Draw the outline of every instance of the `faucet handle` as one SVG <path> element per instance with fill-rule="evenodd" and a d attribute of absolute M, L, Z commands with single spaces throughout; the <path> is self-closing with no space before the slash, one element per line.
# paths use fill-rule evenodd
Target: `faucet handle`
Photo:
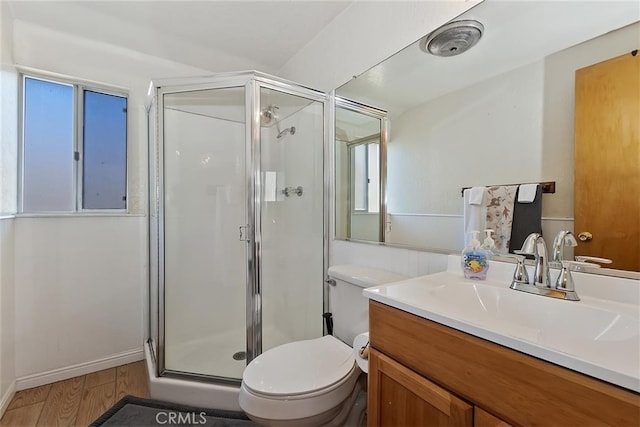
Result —
<path fill-rule="evenodd" d="M 587 263 L 591 262 L 605 264 L 610 264 L 613 262 L 611 259 L 598 257 L 588 256 L 576 256 L 575 258 L 577 262 L 583 262 Z"/>
<path fill-rule="evenodd" d="M 516 259 L 517 263 L 516 268 L 513 275 L 512 283 L 512 287 L 516 284 L 529 284 L 529 280 L 528 273 L 525 266 L 524 262 L 526 258 L 522 252 L 518 250 L 516 254 L 504 254 L 503 256 Z"/>
<path fill-rule="evenodd" d="M 591 269 L 596 269 L 602 266 L 597 263 L 605 264 L 609 264 L 613 262 L 611 259 L 597 257 L 585 256 L 576 256 L 576 261 L 572 261 L 573 271 L 588 271 Z"/>
<path fill-rule="evenodd" d="M 562 261 L 562 268 L 558 277 L 556 281 L 555 287 L 557 290 L 565 292 L 565 299 L 573 300 L 574 301 L 579 301 L 580 299 L 575 291 L 575 286 L 571 272 L 571 266 L 577 264 L 576 262 L 572 261 Z"/>

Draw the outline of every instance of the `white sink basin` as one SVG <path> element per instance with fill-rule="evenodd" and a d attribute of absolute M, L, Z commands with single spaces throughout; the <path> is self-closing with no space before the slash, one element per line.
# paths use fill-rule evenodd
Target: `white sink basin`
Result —
<path fill-rule="evenodd" d="M 588 297 L 581 295 L 582 301 L 567 301 L 525 293 L 509 289 L 509 283 L 467 280 L 457 273 L 438 273 L 392 284 L 364 289 L 364 295 L 369 298 L 471 334 L 612 383 L 640 392 L 640 322 L 638 306 Z"/>

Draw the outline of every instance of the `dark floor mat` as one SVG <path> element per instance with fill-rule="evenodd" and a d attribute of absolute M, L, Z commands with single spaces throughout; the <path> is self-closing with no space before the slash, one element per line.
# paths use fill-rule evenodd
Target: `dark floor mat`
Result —
<path fill-rule="evenodd" d="M 139 427 L 169 425 L 187 426 L 246 427 L 258 425 L 248 419 L 245 414 L 236 412 L 198 408 L 129 396 L 125 396 L 89 426 L 93 427 L 101 426 L 122 427 Z"/>

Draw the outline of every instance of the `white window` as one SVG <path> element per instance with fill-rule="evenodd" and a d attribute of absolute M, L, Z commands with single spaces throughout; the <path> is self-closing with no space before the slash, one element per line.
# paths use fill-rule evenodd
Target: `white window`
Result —
<path fill-rule="evenodd" d="M 352 178 L 353 210 L 357 212 L 379 213 L 379 143 L 377 142 L 362 143 L 351 147 L 352 153 Z"/>
<path fill-rule="evenodd" d="M 126 94 L 75 83 L 23 75 L 22 138 L 22 148 L 21 211 L 25 213 L 60 212 L 70 212 L 96 210 L 126 210 L 127 178 L 127 99 Z"/>

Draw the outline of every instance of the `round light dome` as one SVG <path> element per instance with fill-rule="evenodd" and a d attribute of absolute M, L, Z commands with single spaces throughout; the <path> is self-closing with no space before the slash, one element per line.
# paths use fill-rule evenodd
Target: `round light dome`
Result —
<path fill-rule="evenodd" d="M 420 44 L 420 48 L 424 51 L 433 55 L 446 57 L 458 55 L 466 51 L 475 45 L 479 41 L 482 36 L 484 29 L 483 25 L 479 22 L 474 20 L 462 20 L 449 23 L 439 28 L 421 40 Z"/>

